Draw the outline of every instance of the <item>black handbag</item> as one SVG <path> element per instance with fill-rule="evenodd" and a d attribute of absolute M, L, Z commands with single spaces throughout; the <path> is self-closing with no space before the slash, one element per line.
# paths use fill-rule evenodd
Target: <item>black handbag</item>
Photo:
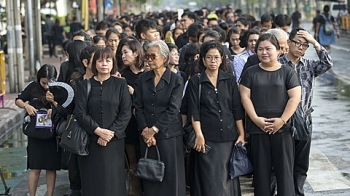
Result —
<path fill-rule="evenodd" d="M 183 128 L 184 133 L 183 138 L 184 145 L 189 149 L 193 149 L 194 147 L 196 137 L 195 132 L 194 130 L 191 122 L 187 122 L 185 126 Z"/>
<path fill-rule="evenodd" d="M 157 160 L 147 158 L 148 150 L 146 147 L 145 156 L 144 158 L 140 158 L 138 164 L 137 163 L 137 168 L 135 174 L 135 176 L 139 177 L 145 180 L 158 182 L 162 182 L 164 177 L 165 167 L 165 163 L 160 160 L 160 156 L 159 151 L 157 145 L 155 146 L 157 153 Z"/>
<path fill-rule="evenodd" d="M 89 154 L 88 149 L 89 140 L 89 136 L 85 130 L 81 127 L 76 119 L 75 120 L 74 114 L 70 114 L 67 123 L 65 127 L 65 131 L 63 133 L 61 137 L 61 140 L 59 144 L 61 147 L 71 152 L 72 153 L 77 154 L 82 156 L 86 156 Z M 89 94 L 91 90 L 91 85 L 90 80 L 87 80 L 87 97 L 89 97 Z"/>
<path fill-rule="evenodd" d="M 62 134 L 61 140 L 59 144 L 61 147 L 71 152 L 72 153 L 77 154 L 82 156 L 86 156 L 90 153 L 88 151 L 89 137 L 85 130 L 81 127 L 76 119 L 75 119 L 73 113 L 70 117 L 66 127 L 66 131 Z"/>
<path fill-rule="evenodd" d="M 22 128 L 23 133 L 29 137 L 36 139 L 43 140 L 48 140 L 54 138 L 54 131 L 53 127 L 51 128 L 46 128 L 42 127 L 38 128 L 36 124 L 37 124 L 37 116 L 32 116 L 26 115 L 24 118 L 24 120 Z M 45 112 L 46 109 L 41 109 L 37 111 L 37 115 L 42 112 Z"/>
<path fill-rule="evenodd" d="M 251 173 L 253 171 L 253 167 L 247 155 L 247 151 L 245 147 L 243 146 L 241 142 L 240 142 L 234 147 L 230 160 L 230 175 L 231 179 L 233 179 L 237 177 Z"/>
<path fill-rule="evenodd" d="M 195 144 L 196 135 L 194 129 L 190 120 L 188 120 L 186 124 L 183 128 L 183 141 L 185 146 L 189 149 L 193 149 Z M 199 99 L 199 103 L 198 107 L 200 111 L 200 107 L 201 89 L 201 84 L 199 80 L 199 92 L 198 95 Z M 200 79 L 200 74 L 198 74 L 199 79 Z"/>
<path fill-rule="evenodd" d="M 294 132 L 294 139 L 297 140 L 307 140 L 308 137 L 311 133 L 311 129 L 308 124 L 310 124 L 310 125 L 312 124 L 307 122 L 311 119 L 309 119 L 309 115 L 310 115 L 312 111 L 312 107 L 309 111 L 311 112 L 304 112 L 300 102 L 295 112 L 292 117 L 292 129 Z"/>

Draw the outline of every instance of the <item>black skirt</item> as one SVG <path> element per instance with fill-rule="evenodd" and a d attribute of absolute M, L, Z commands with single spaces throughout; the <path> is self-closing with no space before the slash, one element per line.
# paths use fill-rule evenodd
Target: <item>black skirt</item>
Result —
<path fill-rule="evenodd" d="M 164 162 L 165 166 L 165 173 L 163 181 L 161 183 L 157 182 L 153 182 L 145 180 L 143 180 L 144 192 L 143 196 L 186 196 L 185 170 L 183 148 L 183 140 L 182 135 L 177 137 L 165 139 L 160 140 L 160 139 L 157 140 L 157 144 L 160 154 L 160 159 Z M 148 158 L 157 159 L 156 147 L 151 147 L 148 151 Z M 140 140 L 141 146 L 141 156 L 144 156 L 146 146 L 143 140 Z"/>
<path fill-rule="evenodd" d="M 56 141 L 56 137 L 49 140 L 40 140 L 29 137 L 28 136 L 27 156 L 28 154 L 27 161 L 27 169 L 33 169 L 54 170 L 59 170 L 60 168 L 60 164 L 61 150 Z"/>
<path fill-rule="evenodd" d="M 84 196 L 117 196 L 115 195 L 126 196 L 126 184 L 125 169 L 124 146 L 124 139 L 120 139 L 118 140 L 114 138 L 105 146 L 101 146 L 95 141 L 90 141 L 88 151 L 89 149 L 89 156 L 79 156 L 78 159 L 79 164 L 82 183 L 82 190 Z"/>
<path fill-rule="evenodd" d="M 210 153 L 206 154 L 193 150 L 194 156 L 194 169 L 193 184 L 191 187 L 191 193 L 195 196 L 240 196 L 241 192 L 239 178 L 231 179 L 229 175 L 229 164 L 231 155 L 234 145 L 234 141 L 227 142 L 217 143 L 206 141 L 206 144 L 211 147 Z"/>

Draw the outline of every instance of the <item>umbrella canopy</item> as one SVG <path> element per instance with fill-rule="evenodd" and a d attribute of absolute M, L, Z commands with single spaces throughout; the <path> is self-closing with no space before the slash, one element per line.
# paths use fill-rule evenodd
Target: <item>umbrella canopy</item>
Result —
<path fill-rule="evenodd" d="M 49 85 L 50 92 L 53 93 L 55 101 L 63 107 L 66 108 L 72 101 L 74 97 L 74 91 L 71 86 L 66 83 L 62 82 L 51 82 L 47 85 Z"/>

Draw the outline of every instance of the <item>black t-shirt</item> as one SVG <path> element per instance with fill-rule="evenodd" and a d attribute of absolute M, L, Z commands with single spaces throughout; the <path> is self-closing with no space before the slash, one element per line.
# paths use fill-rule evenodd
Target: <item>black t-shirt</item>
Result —
<path fill-rule="evenodd" d="M 250 89 L 251 97 L 250 97 L 255 109 L 256 114 L 261 117 L 272 118 L 280 117 L 284 110 L 289 99 L 288 93 L 287 92 L 288 90 L 300 85 L 296 72 L 289 66 L 282 65 L 281 68 L 275 71 L 267 71 L 263 69 L 257 64 L 245 70 L 241 80 L 240 84 Z M 248 117 L 247 120 L 247 132 L 251 134 L 265 134 L 259 127 L 255 125 L 253 121 Z"/>

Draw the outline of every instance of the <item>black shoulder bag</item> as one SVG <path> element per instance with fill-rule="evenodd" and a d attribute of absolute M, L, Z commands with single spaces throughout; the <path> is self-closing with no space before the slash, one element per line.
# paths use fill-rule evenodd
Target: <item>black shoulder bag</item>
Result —
<path fill-rule="evenodd" d="M 88 149 L 89 137 L 85 130 L 81 127 L 76 119 L 75 120 L 74 114 L 70 114 L 65 127 L 65 130 L 62 135 L 61 140 L 59 145 L 63 148 L 71 152 L 72 153 L 77 154 L 82 156 L 86 156 L 89 154 Z M 88 99 L 91 89 L 91 85 L 90 80 L 87 80 L 87 97 Z"/>
<path fill-rule="evenodd" d="M 188 120 L 186 124 L 183 128 L 184 133 L 183 138 L 184 145 L 189 149 L 193 149 L 195 144 L 196 135 L 191 121 L 192 120 Z M 198 92 L 199 101 L 198 108 L 200 112 L 200 105 L 201 91 L 200 74 L 198 75 L 199 79 L 199 94 Z"/>

